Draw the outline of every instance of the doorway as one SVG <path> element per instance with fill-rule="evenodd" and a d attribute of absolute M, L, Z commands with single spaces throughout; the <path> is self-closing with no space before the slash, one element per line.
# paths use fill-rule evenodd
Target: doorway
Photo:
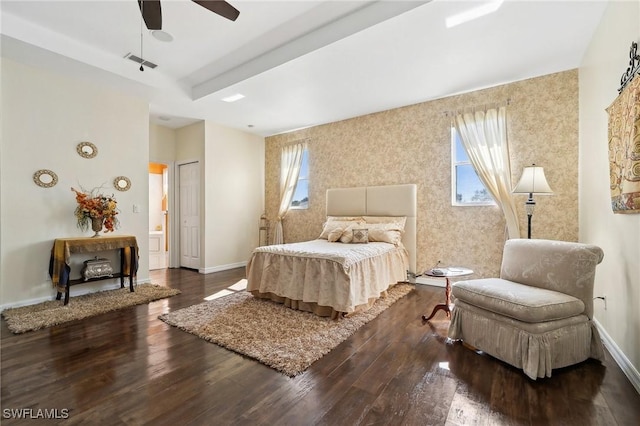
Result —
<path fill-rule="evenodd" d="M 167 164 L 159 163 L 149 163 L 149 270 L 165 269 L 169 267 L 170 248 L 169 203 L 169 169 Z"/>

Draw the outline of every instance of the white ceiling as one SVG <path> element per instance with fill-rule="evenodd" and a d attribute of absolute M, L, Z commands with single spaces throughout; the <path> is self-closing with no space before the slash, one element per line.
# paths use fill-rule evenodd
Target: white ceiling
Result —
<path fill-rule="evenodd" d="M 175 37 L 172 43 L 157 41 L 142 24 L 136 0 L 0 1 L 2 56 L 96 82 L 148 99 L 152 122 L 175 128 L 204 119 L 265 136 L 335 121 L 578 67 L 588 44 L 606 6 L 606 0 L 576 1 L 506 0 L 497 12 L 447 30 L 444 18 L 475 6 L 483 1 L 436 0 L 430 1 L 259 1 L 229 0 L 241 13 L 235 23 L 220 17 L 188 0 L 162 0 L 163 29 Z M 123 57 L 129 52 L 141 57 L 141 32 L 143 58 L 159 65 L 140 73 L 137 64 Z M 220 99 L 239 92 L 246 97 L 232 104 Z"/>

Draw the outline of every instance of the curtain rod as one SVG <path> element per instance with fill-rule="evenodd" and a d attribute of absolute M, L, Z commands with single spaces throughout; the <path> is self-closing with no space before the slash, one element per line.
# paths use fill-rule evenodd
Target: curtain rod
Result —
<path fill-rule="evenodd" d="M 285 142 L 281 145 L 283 146 L 294 145 L 300 143 L 307 142 L 311 141 L 311 138 L 309 137 L 306 138 L 298 139 L 291 141 Z"/>
<path fill-rule="evenodd" d="M 458 109 L 454 111 L 448 110 L 442 112 L 443 115 L 448 116 L 453 116 L 465 111 L 472 111 L 485 110 L 505 106 L 509 106 L 511 103 L 511 99 L 507 97 L 507 100 L 477 105 L 470 107 L 465 107 L 461 109 Z"/>

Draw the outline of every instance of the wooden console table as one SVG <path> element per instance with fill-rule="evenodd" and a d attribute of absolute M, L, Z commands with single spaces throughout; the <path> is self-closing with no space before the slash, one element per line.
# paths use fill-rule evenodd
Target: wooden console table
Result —
<path fill-rule="evenodd" d="M 62 238 L 54 240 L 50 258 L 49 271 L 53 285 L 57 290 L 56 300 L 60 300 L 63 291 L 65 293 L 64 306 L 69 303 L 69 290 L 72 285 L 119 277 L 121 288 L 124 288 L 124 276 L 129 277 L 130 291 L 134 293 L 133 281 L 137 274 L 138 262 L 138 248 L 135 236 L 125 235 L 113 235 L 109 236 L 72 238 Z M 112 250 L 120 250 L 120 272 L 114 273 L 112 277 L 95 278 L 87 280 L 81 279 L 70 280 L 70 261 L 73 254 L 91 253 Z"/>

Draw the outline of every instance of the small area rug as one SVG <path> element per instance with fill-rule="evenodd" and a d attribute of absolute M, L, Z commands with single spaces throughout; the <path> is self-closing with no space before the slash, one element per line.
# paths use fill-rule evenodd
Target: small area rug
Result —
<path fill-rule="evenodd" d="M 48 301 L 32 305 L 14 308 L 5 309 L 2 314 L 6 321 L 10 331 L 17 334 L 49 327 L 70 321 L 82 319 L 131 306 L 143 304 L 156 300 L 173 296 L 179 294 L 179 290 L 152 284 L 136 285 L 134 293 L 130 292 L 129 287 L 86 294 L 70 298 L 68 305 L 63 305 L 63 300 Z"/>
<path fill-rule="evenodd" d="M 215 344 L 257 360 L 262 363 L 291 377 L 299 374 L 350 336 L 360 327 L 376 317 L 394 303 L 414 289 L 412 284 L 397 284 L 387 292 L 387 296 L 378 300 L 368 311 L 345 318 L 335 320 L 292 309 L 271 301 L 255 298 L 249 293 L 244 291 L 195 305 L 159 316 L 159 318 L 167 323 Z"/>

